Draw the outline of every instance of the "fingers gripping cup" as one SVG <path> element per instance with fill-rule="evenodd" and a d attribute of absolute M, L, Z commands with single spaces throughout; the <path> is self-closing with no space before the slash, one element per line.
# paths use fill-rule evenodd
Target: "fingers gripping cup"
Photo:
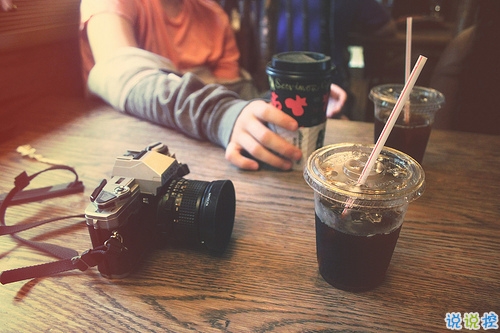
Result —
<path fill-rule="evenodd" d="M 311 154 L 304 170 L 304 178 L 314 191 L 317 258 L 321 275 L 328 283 L 337 288 L 349 291 L 364 291 L 374 288 L 382 283 L 396 244 L 409 203 L 421 196 L 425 187 L 425 176 L 422 167 L 410 156 L 390 148 L 384 148 L 378 158 L 365 183 L 361 186 L 356 182 L 374 146 L 347 143 L 325 146 Z M 346 202 L 350 203 L 347 209 Z"/>
<path fill-rule="evenodd" d="M 271 104 L 296 119 L 299 125 L 299 131 L 293 132 L 271 125 L 271 129 L 301 149 L 303 154 L 302 160 L 294 163 L 293 169 L 302 170 L 309 155 L 315 150 L 323 146 L 326 123 L 326 112 L 330 91 L 332 66 L 330 57 L 320 53 L 300 51 L 301 52 L 288 52 L 276 54 L 266 68 L 270 84 Z"/>
<path fill-rule="evenodd" d="M 435 89 L 415 86 L 410 93 L 409 102 L 399 117 L 387 140 L 385 145 L 407 153 L 421 163 L 424 155 L 436 113 L 441 107 L 445 101 L 444 95 Z M 374 103 L 374 121 L 375 125 L 374 138 L 374 142 L 376 142 L 403 88 L 403 84 L 385 84 L 373 88 L 370 92 L 369 97 Z M 407 116 L 405 118 L 405 112 L 407 112 Z"/>

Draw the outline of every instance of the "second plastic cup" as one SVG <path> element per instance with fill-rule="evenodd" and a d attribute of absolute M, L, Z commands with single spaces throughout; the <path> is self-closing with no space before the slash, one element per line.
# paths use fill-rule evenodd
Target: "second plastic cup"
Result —
<path fill-rule="evenodd" d="M 403 221 L 410 202 L 421 196 L 425 187 L 425 176 L 422 167 L 411 157 L 399 151 L 389 148 L 384 148 L 364 185 L 358 185 L 357 181 L 374 146 L 347 143 L 324 146 L 311 154 L 304 170 L 304 178 L 314 191 L 317 259 L 320 273 L 327 282 L 336 288 L 349 291 L 365 291 L 380 285 L 383 281 L 399 236 Z"/>
<path fill-rule="evenodd" d="M 406 153 L 413 157 L 420 163 L 422 163 L 436 113 L 442 106 L 445 101 L 444 95 L 435 89 L 415 86 L 410 93 L 409 104 L 405 105 L 405 108 L 409 108 L 410 116 L 408 120 L 404 118 L 405 109 L 403 109 L 384 146 L 391 147 Z M 370 92 L 369 97 L 374 103 L 374 121 L 375 125 L 374 138 L 374 142 L 376 142 L 403 88 L 403 84 L 385 84 L 373 88 Z"/>

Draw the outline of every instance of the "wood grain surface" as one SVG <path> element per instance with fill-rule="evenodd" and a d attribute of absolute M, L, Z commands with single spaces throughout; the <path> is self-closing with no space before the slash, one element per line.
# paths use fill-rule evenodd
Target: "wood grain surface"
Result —
<path fill-rule="evenodd" d="M 319 276 L 316 259 L 313 192 L 304 181 L 301 171 L 281 172 L 263 169 L 257 172 L 242 171 L 226 162 L 222 148 L 188 138 L 175 132 L 119 113 L 98 103 L 77 108 L 74 103 L 46 101 L 33 106 L 33 112 L 14 136 L 0 144 L 0 193 L 6 193 L 12 186 L 14 177 L 24 170 L 29 174 L 42 170 L 47 165 L 19 155 L 15 150 L 19 145 L 30 144 L 45 157 L 59 160 L 75 168 L 85 185 L 85 192 L 7 209 L 6 224 L 22 223 L 49 217 L 83 213 L 89 202 L 89 195 L 102 179 L 109 177 L 115 158 L 128 149 L 140 149 L 154 141 L 165 142 L 180 162 L 188 164 L 191 172 L 186 178 L 203 180 L 230 179 L 235 184 L 237 201 L 235 225 L 230 245 L 224 255 L 216 257 L 202 251 L 170 247 L 155 250 L 146 257 L 137 271 L 123 279 L 111 280 L 101 277 L 96 268 L 83 272 L 77 271 L 0 286 L 0 332 L 377 332 L 447 332 L 445 318 L 447 312 L 495 312 L 500 315 L 500 137 L 433 130 L 423 164 L 426 174 L 427 187 L 423 196 L 411 204 L 384 283 L 373 291 L 358 293 L 345 292 L 332 287 Z M 81 252 L 92 246 L 83 220 L 68 220 L 21 233 L 27 238 L 69 246 Z M 0 271 L 53 260 L 17 243 L 7 235 L 0 238 Z M 373 124 L 368 123 L 328 120 L 326 143 L 351 142 L 371 143 L 373 139 Z M 68 181 L 72 176 L 57 172 L 37 181 L 34 187 Z"/>

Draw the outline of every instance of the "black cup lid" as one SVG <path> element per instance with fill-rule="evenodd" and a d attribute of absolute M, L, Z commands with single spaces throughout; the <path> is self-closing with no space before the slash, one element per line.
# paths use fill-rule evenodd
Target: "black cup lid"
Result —
<path fill-rule="evenodd" d="M 293 51 L 291 52 L 287 52 L 279 53 L 273 56 L 271 62 L 268 67 L 272 67 L 273 71 L 295 72 L 299 73 L 310 72 L 316 72 L 329 71 L 332 69 L 331 58 L 321 53 L 304 51 Z"/>

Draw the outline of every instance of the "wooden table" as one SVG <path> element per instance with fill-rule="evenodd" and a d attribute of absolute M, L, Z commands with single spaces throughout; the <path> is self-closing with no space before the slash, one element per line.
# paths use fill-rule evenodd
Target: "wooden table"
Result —
<path fill-rule="evenodd" d="M 360 293 L 343 292 L 332 287 L 319 276 L 316 259 L 313 192 L 304 181 L 301 172 L 241 171 L 226 162 L 222 149 L 209 143 L 196 141 L 170 130 L 120 114 L 105 106 L 93 106 L 90 111 L 60 102 L 57 107 L 34 106 L 35 114 L 27 118 L 20 134 L 0 144 L 0 193 L 11 189 L 14 177 L 24 170 L 29 174 L 44 169 L 47 165 L 19 155 L 15 150 L 19 145 L 30 144 L 45 157 L 60 160 L 75 167 L 86 187 L 85 192 L 11 208 L 7 211 L 7 224 L 84 212 L 90 194 L 103 178 L 109 177 L 115 158 L 128 149 L 140 149 L 154 141 L 163 141 L 192 172 L 187 178 L 203 180 L 231 179 L 236 187 L 237 203 L 235 225 L 230 245 L 223 257 L 215 257 L 203 252 L 181 249 L 156 250 L 147 257 L 139 270 L 125 279 L 109 280 L 101 277 L 95 268 L 82 273 L 78 271 L 0 286 L 2 332 L 328 332 L 332 331 L 357 332 L 447 332 L 445 317 L 447 313 L 493 312 L 500 315 L 500 137 L 433 130 L 423 165 L 428 180 L 424 196 L 411 204 L 384 283 L 372 291 Z M 83 221 L 69 221 L 22 233 L 25 237 L 69 246 L 81 252 L 91 247 L 88 233 Z M 0 271 L 53 260 L 17 243 L 8 236 L 2 236 L 0 244 Z M 328 122 L 326 143 L 349 142 L 372 142 L 373 124 L 332 120 Z M 48 176 L 37 185 L 63 182 L 64 174 Z"/>

